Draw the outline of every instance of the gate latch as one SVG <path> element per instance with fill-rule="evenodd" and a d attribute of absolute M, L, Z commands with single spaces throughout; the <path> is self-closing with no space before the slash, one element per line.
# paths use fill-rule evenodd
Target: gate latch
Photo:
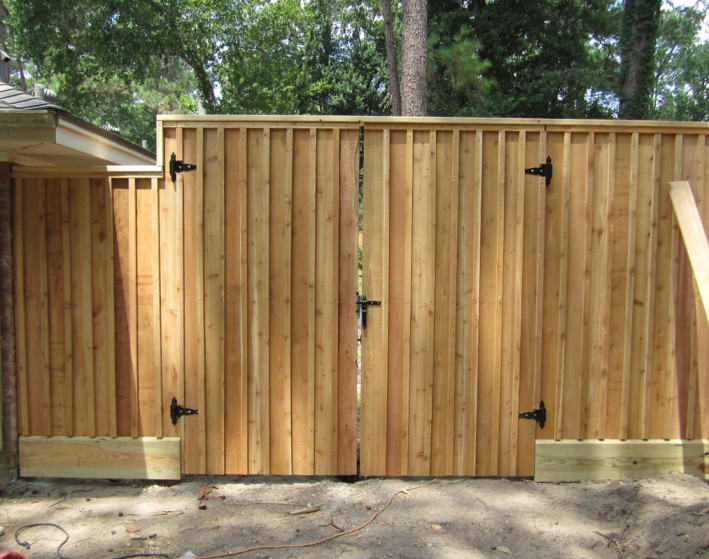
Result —
<path fill-rule="evenodd" d="M 170 414 L 173 425 L 176 425 L 178 418 L 182 416 L 199 414 L 199 410 L 187 408 L 178 405 L 176 397 L 173 397 L 170 408 Z"/>
<path fill-rule="evenodd" d="M 367 300 L 366 296 L 361 296 L 358 292 L 356 301 L 357 307 L 357 312 L 359 319 L 360 327 L 364 330 L 367 326 L 367 305 L 373 305 L 377 306 L 381 305 L 381 301 Z"/>
<path fill-rule="evenodd" d="M 539 167 L 525 169 L 525 173 L 531 175 L 540 176 L 545 178 L 547 188 L 550 184 L 552 177 L 553 166 L 552 165 L 551 158 L 547 156 L 546 162 L 539 165 Z"/>
<path fill-rule="evenodd" d="M 176 182 L 177 174 L 182 172 L 196 170 L 198 165 L 186 163 L 180 160 L 177 160 L 175 153 L 172 153 L 169 164 L 169 173 L 173 183 Z"/>
<path fill-rule="evenodd" d="M 546 408 L 543 400 L 542 402 L 541 400 L 539 409 L 536 409 L 530 412 L 520 413 L 518 417 L 524 419 L 533 419 L 539 423 L 540 428 L 544 428 L 546 420 Z"/>

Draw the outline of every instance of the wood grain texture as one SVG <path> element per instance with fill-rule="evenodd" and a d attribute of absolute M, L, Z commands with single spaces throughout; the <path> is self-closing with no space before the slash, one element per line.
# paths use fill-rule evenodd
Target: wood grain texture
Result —
<path fill-rule="evenodd" d="M 621 479 L 627 477 L 649 477 L 666 474 L 688 474 L 707 479 L 707 470 L 709 466 L 706 455 L 709 443 L 706 439 L 690 441 L 680 440 L 652 440 L 647 441 L 629 440 L 580 441 L 572 440 L 550 441 L 537 441 L 535 481 L 552 482 L 591 480 Z"/>
<path fill-rule="evenodd" d="M 19 438 L 20 456 L 20 475 L 24 477 L 47 477 L 93 479 L 130 479 L 179 480 L 181 476 L 180 459 L 180 438 L 153 438 L 57 437 L 44 437 L 31 436 Z"/>

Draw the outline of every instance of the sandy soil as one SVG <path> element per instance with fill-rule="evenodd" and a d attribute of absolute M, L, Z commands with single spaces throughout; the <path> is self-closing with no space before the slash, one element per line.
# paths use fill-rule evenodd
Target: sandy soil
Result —
<path fill-rule="evenodd" d="M 128 558 L 142 553 L 168 557 L 231 557 L 241 550 L 259 546 L 290 546 L 325 540 L 313 546 L 253 550 L 238 556 L 254 558 L 506 558 L 682 558 L 709 557 L 709 484 L 688 476 L 672 476 L 649 479 L 563 484 L 539 484 L 522 480 L 490 479 L 445 479 L 441 480 L 369 479 L 350 484 L 333 479 L 196 477 L 174 484 L 135 482 L 44 480 L 5 481 L 0 502 L 0 548 L 22 552 L 28 558 L 53 558 L 64 536 L 56 527 L 37 527 L 20 531 L 18 540 L 29 542 L 30 549 L 20 547 L 15 540 L 15 530 L 29 524 L 51 522 L 63 527 L 70 537 L 60 552 L 67 559 Z"/>

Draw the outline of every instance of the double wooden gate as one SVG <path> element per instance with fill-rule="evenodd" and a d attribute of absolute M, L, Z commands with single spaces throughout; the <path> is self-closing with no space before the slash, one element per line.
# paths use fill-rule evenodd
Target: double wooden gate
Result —
<path fill-rule="evenodd" d="M 423 475 L 533 475 L 536 439 L 601 439 L 702 438 L 709 433 L 709 378 L 700 358 L 705 325 L 693 312 L 691 292 L 679 288 L 686 268 L 665 186 L 672 180 L 689 180 L 706 215 L 709 192 L 706 125 L 539 121 L 161 117 L 158 131 L 163 140 L 159 156 L 167 171 L 171 154 L 198 169 L 165 177 L 43 178 L 38 169 L 14 172 L 20 428 L 29 465 L 37 441 L 109 438 L 115 442 L 181 440 L 181 473 Z M 368 327 L 361 331 L 361 400 L 358 394 L 357 293 L 382 304 L 368 307 Z M 551 181 L 525 172 L 549 158 L 554 166 Z M 171 400 L 201 413 L 170 421 Z M 518 415 L 539 407 L 546 403 L 546 426 Z M 359 185 L 363 191 L 361 286 L 359 282 Z M 63 451 L 55 444 L 49 462 Z"/>

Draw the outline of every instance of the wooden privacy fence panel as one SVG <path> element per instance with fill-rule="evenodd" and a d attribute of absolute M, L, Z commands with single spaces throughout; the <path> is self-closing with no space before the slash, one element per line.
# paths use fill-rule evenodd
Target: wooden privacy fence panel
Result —
<path fill-rule="evenodd" d="M 530 472 L 534 455 L 534 423 L 517 423 L 517 412 L 530 410 L 539 402 L 541 308 L 544 220 L 544 179 L 525 177 L 524 168 L 538 165 L 545 155 L 543 128 L 524 129 L 480 128 L 462 126 L 410 127 L 401 125 L 390 128 L 371 125 L 365 128 L 364 291 L 369 298 L 382 300 L 381 314 L 372 309 L 368 327 L 363 335 L 362 436 L 362 473 L 366 475 L 511 475 Z"/>
<path fill-rule="evenodd" d="M 551 127 L 547 130 L 548 151 L 553 160 L 560 163 L 554 183 L 547 196 L 547 223 L 542 397 L 548 402 L 550 429 L 540 436 L 559 439 L 653 439 L 704 438 L 709 434 L 709 393 L 705 392 L 708 370 L 697 366 L 697 352 L 709 342 L 701 322 L 697 324 L 686 255 L 681 247 L 667 187 L 672 180 L 685 179 L 695 186 L 707 224 L 707 177 L 709 173 L 705 136 L 706 126 L 681 129 L 669 124 L 632 131 L 617 126 L 575 129 Z"/>
<path fill-rule="evenodd" d="M 15 173 L 15 218 L 20 424 L 25 472 L 46 471 L 47 453 L 78 447 L 57 437 L 128 437 L 141 440 L 138 446 L 125 443 L 127 461 L 137 476 L 173 470 L 174 437 L 182 438 L 182 473 L 355 474 L 357 469 L 356 368 L 357 215 L 359 124 L 343 122 L 286 124 L 281 121 L 252 119 L 223 122 L 163 122 L 165 170 L 171 153 L 198 166 L 198 171 L 179 175 L 178 180 L 136 177 L 42 178 L 38 170 Z M 200 409 L 199 415 L 182 418 L 173 427 L 168 410 L 174 396 L 182 406 Z M 106 460 L 106 442 L 90 445 L 82 438 L 84 451 L 94 457 L 97 467 Z M 135 469 L 135 448 L 155 463 L 153 468 Z M 55 436 L 51 447 L 35 436 Z M 79 470 L 71 459 L 62 472 Z M 170 468 L 161 466 L 166 452 Z"/>
<path fill-rule="evenodd" d="M 359 126 L 347 123 L 290 125 L 279 121 L 163 121 L 165 155 L 196 164 L 199 171 L 181 174 L 175 185 L 168 183 L 161 199 L 161 220 L 174 222 L 160 229 L 163 377 L 184 369 L 184 406 L 201 409 L 199 416 L 184 418 L 184 472 L 189 473 L 349 474 L 356 473 L 356 332 L 354 299 L 357 283 L 357 220 L 356 205 Z"/>
<path fill-rule="evenodd" d="M 566 122 L 500 122 L 387 121 L 365 123 L 364 291 L 369 299 L 382 299 L 382 309 L 373 309 L 363 339 L 362 432 L 362 473 L 369 475 L 531 475 L 534 471 L 534 439 L 638 439 L 703 438 L 709 433 L 707 368 L 698 364 L 707 345 L 705 318 L 697 320 L 685 256 L 680 247 L 666 186 L 673 180 L 688 180 L 693 186 L 707 224 L 707 148 L 704 125 Z M 525 167 L 535 167 L 549 155 L 555 168 L 550 186 L 524 173 Z M 543 399 L 548 417 L 544 430 L 517 415 L 538 407 Z"/>
<path fill-rule="evenodd" d="M 104 178 L 52 179 L 34 178 L 16 178 L 14 192 L 14 225 L 19 431 L 21 435 L 115 436 L 119 435 L 117 407 L 114 318 L 113 219 L 109 181 Z"/>

